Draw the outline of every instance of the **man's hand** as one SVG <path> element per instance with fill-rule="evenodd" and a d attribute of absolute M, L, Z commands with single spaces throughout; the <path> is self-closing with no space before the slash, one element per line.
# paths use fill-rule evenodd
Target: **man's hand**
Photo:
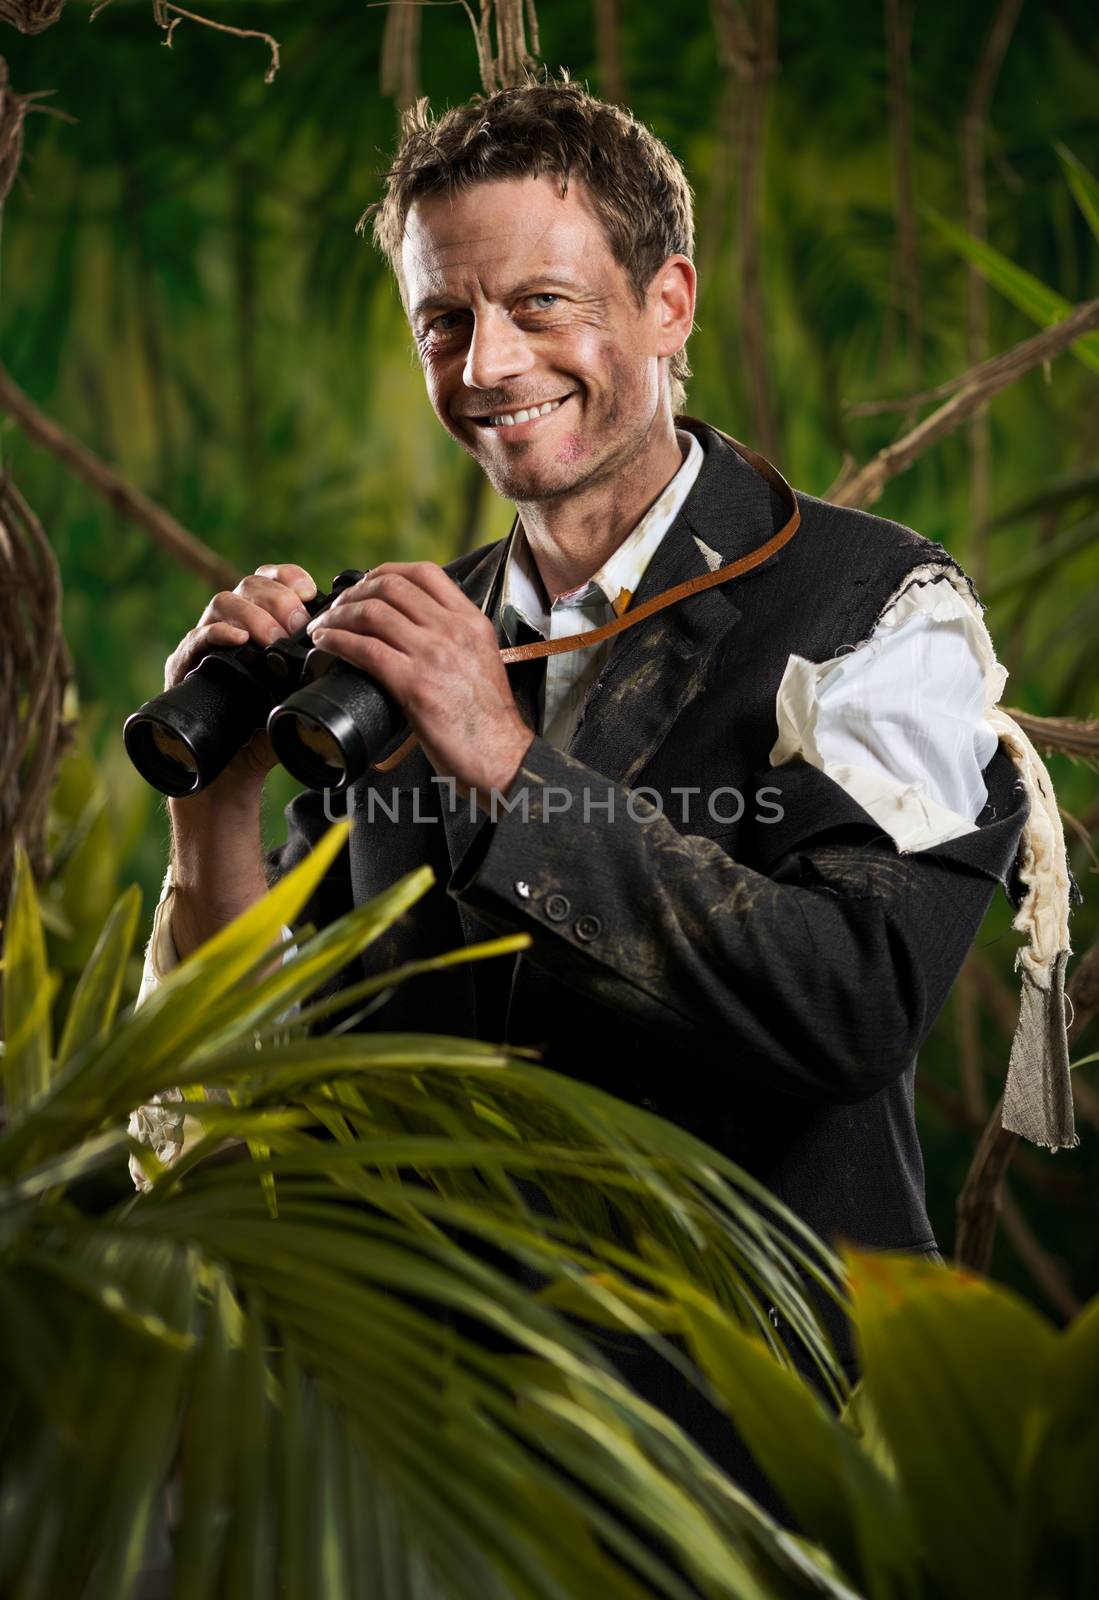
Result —
<path fill-rule="evenodd" d="M 360 583 L 340 594 L 332 607 L 309 627 L 315 645 L 374 676 L 401 705 L 438 775 L 454 778 L 463 795 L 473 791 L 481 808 L 488 811 L 493 790 L 506 796 L 532 738 L 511 693 L 492 623 L 437 564 L 421 563 L 387 563 L 372 570 Z"/>
<path fill-rule="evenodd" d="M 208 787 L 195 795 L 169 799 L 173 838 L 172 874 L 175 893 L 170 926 L 178 954 L 182 959 L 259 899 L 266 890 L 259 812 L 266 778 L 277 761 L 265 730 L 261 728 Z M 308 618 L 302 603 L 317 593 L 313 579 L 300 565 L 263 565 L 233 591 L 216 594 L 166 663 L 165 688 L 175 687 L 208 650 L 242 645 L 250 638 L 263 648 L 302 626 Z"/>
<path fill-rule="evenodd" d="M 215 594 L 194 628 L 188 632 L 165 664 L 165 690 L 176 686 L 207 652 L 214 649 L 240 646 L 250 638 L 261 647 L 267 646 L 301 628 L 309 618 L 301 602 L 314 598 L 318 590 L 313 578 L 301 567 L 294 564 L 270 564 L 259 567 L 254 575 L 244 578 L 234 590 Z M 204 794 L 218 803 L 240 791 L 250 792 L 261 785 L 277 761 L 265 731 L 260 729 Z M 197 796 L 184 799 L 184 805 L 192 809 Z"/>

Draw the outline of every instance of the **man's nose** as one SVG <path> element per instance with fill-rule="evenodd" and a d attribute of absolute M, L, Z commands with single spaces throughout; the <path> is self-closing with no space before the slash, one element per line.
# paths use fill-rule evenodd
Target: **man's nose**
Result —
<path fill-rule="evenodd" d="M 489 310 L 476 316 L 462 379 L 468 388 L 492 389 L 529 371 L 534 363 L 534 356 L 522 332 L 505 313 Z"/>

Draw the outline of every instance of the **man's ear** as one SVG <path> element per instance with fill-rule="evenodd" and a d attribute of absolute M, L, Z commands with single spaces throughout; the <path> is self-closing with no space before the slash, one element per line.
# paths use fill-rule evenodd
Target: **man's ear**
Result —
<path fill-rule="evenodd" d="M 654 314 L 657 340 L 656 355 L 670 357 L 677 353 L 686 343 L 693 326 L 696 291 L 696 273 L 692 262 L 685 255 L 677 254 L 669 257 L 654 276 L 648 291 L 650 306 Z"/>

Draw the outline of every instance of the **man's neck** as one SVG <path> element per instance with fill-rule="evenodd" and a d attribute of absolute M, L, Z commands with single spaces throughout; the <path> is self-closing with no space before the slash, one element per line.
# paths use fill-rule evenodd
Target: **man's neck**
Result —
<path fill-rule="evenodd" d="M 636 526 L 683 464 L 684 455 L 673 425 L 657 441 L 647 441 L 644 452 L 610 475 L 569 495 L 552 500 L 516 504 L 522 525 L 550 603 L 590 580 Z"/>

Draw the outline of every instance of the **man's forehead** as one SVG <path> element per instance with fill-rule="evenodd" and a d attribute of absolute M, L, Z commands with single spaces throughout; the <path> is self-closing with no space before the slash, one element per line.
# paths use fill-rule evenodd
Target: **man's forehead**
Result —
<path fill-rule="evenodd" d="M 402 253 L 405 276 L 425 288 L 425 279 L 441 280 L 469 269 L 489 272 L 521 264 L 530 270 L 573 262 L 591 251 L 594 216 L 573 190 L 564 198 L 548 179 L 482 184 L 454 195 L 434 195 L 414 202 L 406 221 Z"/>

